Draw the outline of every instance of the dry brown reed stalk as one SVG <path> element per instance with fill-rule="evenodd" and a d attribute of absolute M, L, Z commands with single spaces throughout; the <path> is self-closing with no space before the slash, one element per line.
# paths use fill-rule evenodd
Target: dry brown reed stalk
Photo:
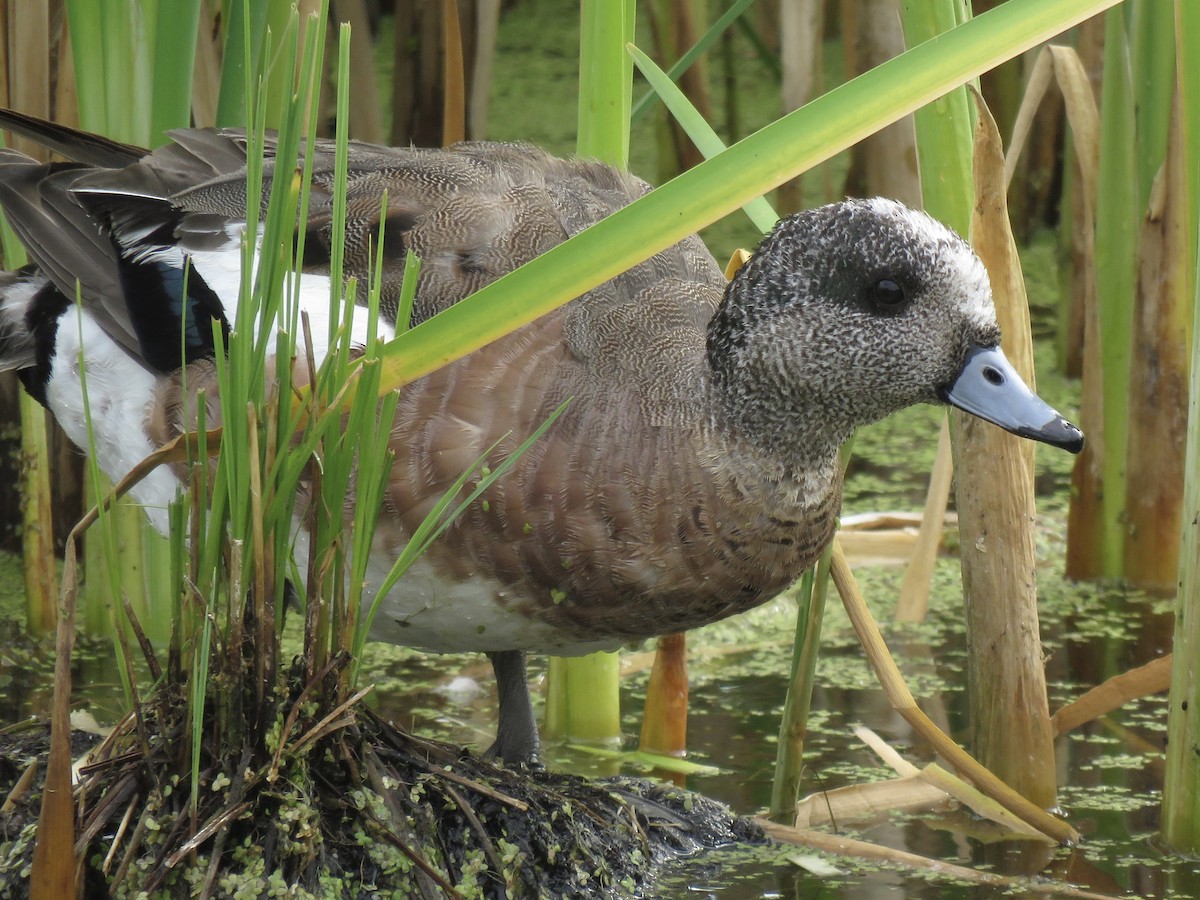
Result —
<path fill-rule="evenodd" d="M 864 726 L 854 728 L 854 734 L 876 754 L 882 762 L 897 773 L 897 778 L 851 785 L 805 797 L 797 807 L 796 827 L 804 827 L 825 824 L 841 827 L 883 820 L 896 811 L 929 812 L 954 812 L 956 805 L 970 809 L 975 818 L 966 822 L 967 828 L 982 830 L 985 825 L 995 826 L 991 836 L 1053 843 L 1047 836 L 1033 828 L 972 786 L 934 762 L 920 768 L 909 762 L 877 734 Z M 948 828 L 959 830 L 956 825 L 946 824 Z"/>
<path fill-rule="evenodd" d="M 968 696 L 974 750 L 981 762 L 1002 780 L 1041 807 L 1052 806 L 1056 794 L 1054 755 L 1048 710 L 1037 607 L 1033 443 L 952 412 L 957 469 L 962 473 L 956 488 L 968 648 Z M 1028 384 L 1033 385 L 1032 345 L 1027 303 L 1018 255 L 1008 224 L 1002 147 L 999 135 L 982 99 L 976 95 L 979 116 L 975 139 L 975 200 L 971 228 L 972 242 L 991 279 L 1006 354 Z"/>
<path fill-rule="evenodd" d="M 1166 159 L 1154 182 L 1139 241 L 1128 417 L 1128 465 L 1125 477 L 1125 511 L 1124 576 L 1133 585 L 1160 595 L 1173 595 L 1178 586 L 1188 399 L 1189 353 L 1193 299 L 1193 254 L 1188 245 L 1186 170 L 1177 102 L 1170 126 Z"/>
<path fill-rule="evenodd" d="M 1037 110 L 1052 83 L 1058 86 L 1073 139 L 1074 203 L 1076 210 L 1072 231 L 1072 290 L 1080 293 L 1070 315 L 1080 317 L 1082 386 L 1081 418 L 1087 425 L 1088 440 L 1072 474 L 1072 499 L 1069 514 L 1066 574 L 1074 578 L 1095 577 L 1104 571 L 1101 502 L 1106 439 L 1103 426 L 1103 393 L 1095 271 L 1095 221 L 1099 166 L 1100 118 L 1091 81 L 1079 54 L 1070 47 L 1048 45 L 1036 58 L 1018 114 L 1005 164 L 1007 179 L 1011 181 Z"/>
<path fill-rule="evenodd" d="M 75 856 L 75 812 L 72 781 L 71 734 L 70 714 L 72 681 L 71 665 L 75 634 L 75 617 L 78 593 L 78 548 L 83 529 L 82 523 L 72 530 L 65 549 L 61 593 L 59 602 L 55 652 L 54 688 L 51 715 L 51 741 L 30 879 L 30 900 L 56 900 L 75 896 L 79 862 Z"/>
<path fill-rule="evenodd" d="M 707 28 L 707 4 L 693 0 L 651 0 L 644 4 L 656 57 L 665 68 L 668 63 L 678 59 L 694 45 Z M 657 182 L 662 183 L 704 161 L 704 156 L 674 117 L 667 115 L 657 121 Z M 706 59 L 702 56 L 679 75 L 678 86 L 706 121 L 712 121 L 712 108 L 709 92 Z"/>
<path fill-rule="evenodd" d="M 1051 718 L 1051 724 L 1056 736 L 1067 732 L 1085 723 L 1108 713 L 1135 699 L 1152 694 L 1166 691 L 1170 686 L 1172 654 L 1168 654 L 1144 665 L 1111 677 L 1059 709 Z"/>
<path fill-rule="evenodd" d="M 456 0 L 443 0 L 443 38 L 445 50 L 444 59 L 443 129 L 442 144 L 446 146 L 462 141 L 466 136 L 466 97 L 463 40 Z"/>

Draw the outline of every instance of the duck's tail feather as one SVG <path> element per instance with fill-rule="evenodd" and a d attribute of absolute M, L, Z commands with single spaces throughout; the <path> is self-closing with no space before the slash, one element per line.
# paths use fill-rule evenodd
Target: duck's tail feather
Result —
<path fill-rule="evenodd" d="M 25 137 L 69 159 L 92 166 L 107 168 L 122 168 L 138 161 L 148 154 L 149 150 L 10 110 L 0 108 L 0 128 Z"/>
<path fill-rule="evenodd" d="M 166 372 L 214 352 L 213 320 L 228 330 L 221 301 L 207 286 L 199 272 L 188 270 L 186 253 L 198 249 L 191 235 L 183 247 L 175 233 L 185 213 L 171 197 L 179 190 L 233 173 L 240 177 L 241 189 L 217 191 L 230 216 L 245 215 L 245 185 L 239 169 L 245 162 L 244 137 L 238 133 L 204 132 L 181 134 L 182 143 L 169 145 L 155 153 L 1 109 L 0 128 L 10 128 L 71 158 L 69 162 L 41 163 L 13 150 L 0 149 L 0 203 L 32 261 L 66 298 L 79 297 L 102 329 L 150 369 Z M 223 228 L 216 230 L 220 244 L 232 241 Z"/>
<path fill-rule="evenodd" d="M 0 148 L 0 202 L 10 223 L 34 264 L 54 283 L 60 293 L 73 301 L 78 292 L 87 306 L 95 311 L 114 338 L 131 350 L 136 350 L 138 344 L 129 314 L 123 301 L 118 263 L 110 240 L 91 217 L 69 194 L 75 182 L 94 170 L 78 163 L 39 163 L 16 151 Z"/>

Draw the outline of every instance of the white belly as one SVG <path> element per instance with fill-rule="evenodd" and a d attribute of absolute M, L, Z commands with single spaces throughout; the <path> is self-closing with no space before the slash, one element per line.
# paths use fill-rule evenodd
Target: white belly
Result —
<path fill-rule="evenodd" d="M 91 443 L 98 467 L 116 483 L 155 449 L 144 432 L 147 412 L 154 399 L 157 378 L 137 362 L 100 327 L 88 312 L 71 308 L 61 317 L 56 337 L 51 373 L 46 390 L 47 404 L 70 439 L 87 453 Z M 153 525 L 164 535 L 168 529 L 167 506 L 182 486 L 169 468 L 159 466 L 133 487 L 129 496 L 144 507 Z M 86 362 L 81 380 L 79 361 L 81 347 L 86 348 Z M 84 404 L 84 384 L 88 401 Z M 91 418 L 91 440 L 88 424 Z"/>
<path fill-rule="evenodd" d="M 570 656 L 618 648 L 625 642 L 619 639 L 586 641 L 525 615 L 505 603 L 507 588 L 496 580 L 484 578 L 456 581 L 439 577 L 431 563 L 420 557 L 381 601 L 370 631 L 370 639 L 442 652 L 524 650 Z M 375 598 L 370 585 L 382 583 L 391 567 L 392 558 L 376 551 L 368 568 L 364 596 L 364 616 Z"/>

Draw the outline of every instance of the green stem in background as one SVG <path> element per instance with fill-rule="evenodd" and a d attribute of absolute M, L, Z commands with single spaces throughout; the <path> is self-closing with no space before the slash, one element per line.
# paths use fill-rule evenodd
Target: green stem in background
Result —
<path fill-rule="evenodd" d="M 104 4 L 88 0 L 66 0 L 67 20 L 71 37 L 70 43 L 74 70 L 76 74 L 76 93 L 80 124 L 86 130 L 99 131 L 105 121 L 106 85 L 118 83 L 108 80 L 104 67 L 104 55 L 101 41 Z"/>
<path fill-rule="evenodd" d="M 1124 6 L 1132 16 L 1131 35 L 1131 56 L 1132 88 L 1137 120 L 1137 150 L 1135 164 L 1137 175 L 1137 210 L 1144 213 L 1149 203 L 1151 185 L 1166 156 L 1169 126 L 1175 92 L 1174 13 L 1172 4 L 1141 0 Z"/>
<path fill-rule="evenodd" d="M 918 109 L 914 114 L 924 207 L 934 217 L 964 235 L 968 235 L 974 195 L 972 164 L 974 118 L 965 87 L 959 87 L 939 99 Z M 909 1 L 901 7 L 906 44 L 911 47 L 930 41 L 960 25 L 970 17 L 960 0 L 925 0 L 914 2 Z"/>
<path fill-rule="evenodd" d="M 1193 751 L 1200 739 L 1200 676 L 1194 663 L 1200 656 L 1200 463 L 1200 329 L 1200 314 L 1193 315 L 1189 408 L 1180 565 L 1180 586 L 1176 601 L 1173 663 L 1169 701 L 1165 781 L 1163 790 L 1162 833 L 1164 840 L 1178 851 L 1194 855 L 1200 852 L 1200 757 Z M 1183 155 L 1188 167 L 1189 221 L 1195 223 L 1200 182 L 1200 6 L 1190 0 L 1179 0 L 1175 3 L 1182 125 Z M 1190 236 L 1195 275 L 1193 310 L 1200 310 L 1200 246 L 1194 226 Z"/>
<path fill-rule="evenodd" d="M 252 74 L 259 70 L 260 50 L 263 44 L 270 3 L 258 0 L 231 0 L 225 5 L 228 11 L 224 25 L 224 46 L 216 118 L 216 125 L 230 127 L 243 127 L 249 124 L 250 104 L 247 98 L 253 93 Z"/>
<path fill-rule="evenodd" d="M 56 576 L 46 413 L 43 407 L 21 389 L 19 396 L 21 430 L 22 528 L 22 568 L 24 577 L 27 627 L 32 634 L 44 634 L 53 630 L 56 622 L 55 604 L 58 593 Z M 6 269 L 16 269 L 27 263 L 25 251 L 5 218 L 0 214 L 0 244 Z"/>
<path fill-rule="evenodd" d="M 1122 502 L 1123 576 L 1130 584 L 1158 593 L 1173 593 L 1178 585 L 1189 360 L 1188 348 L 1193 310 L 1193 241 L 1188 208 L 1187 166 L 1176 103 L 1175 26 L 1173 11 L 1168 3 L 1134 5 L 1134 84 L 1138 134 L 1136 160 L 1139 176 L 1138 210 L 1142 220 L 1139 229 L 1126 403 L 1127 418 L 1119 435 L 1125 440 L 1126 469 Z"/>
<path fill-rule="evenodd" d="M 1093 574 L 1119 578 L 1123 572 L 1124 540 L 1122 512 L 1125 493 L 1126 431 L 1135 285 L 1135 259 L 1142 208 L 1138 202 L 1136 119 L 1125 8 L 1110 9 L 1106 18 L 1104 74 L 1101 98 L 1101 133 L 1096 240 L 1097 289 L 1103 395 L 1104 460 L 1102 474 L 1102 551 L 1099 557 L 1104 570 Z"/>
<path fill-rule="evenodd" d="M 1184 218 L 1189 227 L 1188 246 L 1197 247 L 1200 240 L 1200 54 L 1200 6 L 1187 0 L 1176 0 L 1176 56 L 1178 68 L 1177 74 L 1180 98 L 1180 111 L 1184 158 L 1187 162 L 1186 180 L 1188 205 Z"/>
<path fill-rule="evenodd" d="M 255 91 L 252 73 L 260 73 L 266 84 L 266 92 L 259 111 L 272 128 L 278 128 L 291 91 L 295 74 L 278 65 L 276 57 L 286 46 L 284 34 L 296 25 L 289 20 L 294 0 L 229 0 L 228 11 L 216 121 L 219 126 L 245 126 L 248 122 L 248 92 Z"/>
<path fill-rule="evenodd" d="M 825 605 L 828 593 L 831 547 L 826 550 L 815 568 L 805 573 L 797 590 L 798 608 L 790 676 L 781 719 L 769 814 L 771 819 L 789 825 L 794 820 L 802 783 L 804 741 L 810 708 Z"/>
<path fill-rule="evenodd" d="M 150 121 L 153 102 L 153 86 L 150 55 L 154 46 L 159 3 L 147 2 L 136 9 L 133 4 L 102 3 L 104 70 L 110 84 L 120 84 L 125 89 L 118 91 L 107 89 L 106 94 L 106 134 L 143 146 L 150 144 Z"/>
<path fill-rule="evenodd" d="M 630 110 L 632 94 L 632 65 L 624 49 L 633 36 L 636 0 L 583 0 L 581 13 L 580 72 L 577 149 L 579 156 L 598 159 L 623 169 L 628 167 Z M 615 653 L 596 653 L 581 657 L 550 661 L 544 734 L 547 739 L 559 738 L 596 744 L 621 742 L 619 656 Z"/>
<path fill-rule="evenodd" d="M 1200 524 L 1200 431 L 1200 362 L 1195 351 L 1200 344 L 1200 314 L 1194 320 L 1183 516 L 1180 575 L 1180 586 L 1175 606 L 1174 651 L 1170 690 L 1165 781 L 1163 791 L 1162 834 L 1168 844 L 1182 853 L 1200 854 L 1200 759 L 1194 751 L 1200 740 L 1200 674 L 1195 663 L 1200 656 Z M 1200 310 L 1200 290 L 1196 291 L 1195 305 Z"/>
<path fill-rule="evenodd" d="M 833 548 L 832 542 L 814 566 L 803 575 L 796 593 L 798 606 L 790 675 L 780 725 L 769 815 L 773 820 L 788 824 L 793 821 L 802 785 L 804 740 L 811 703 L 825 607 L 830 581 L 830 571 Z M 852 455 L 854 440 L 853 436 L 840 449 L 840 463 L 843 478 Z"/>
<path fill-rule="evenodd" d="M 636 0 L 583 0 L 581 12 L 580 81 L 579 95 L 577 153 L 581 156 L 598 159 L 622 169 L 628 168 L 630 106 L 632 89 L 632 70 L 624 49 L 633 36 Z"/>
<path fill-rule="evenodd" d="M 547 674 L 546 702 L 543 735 L 549 739 L 558 739 L 589 745 L 617 745 L 621 743 L 619 690 L 620 658 L 617 652 L 599 652 L 580 657 L 550 658 Z"/>
<path fill-rule="evenodd" d="M 156 146 L 167 141 L 165 133 L 168 129 L 186 127 L 191 124 L 191 111 L 193 76 L 202 0 L 166 0 L 169 5 L 165 10 L 160 6 L 160 14 L 166 10 L 169 18 L 164 27 L 158 27 L 155 32 L 153 71 L 153 103 L 151 108 L 150 137 L 152 145 Z"/>
<path fill-rule="evenodd" d="M 27 624 L 32 633 L 41 634 L 53 630 L 56 621 L 55 600 L 58 594 L 54 541 L 51 513 L 53 507 L 49 467 L 50 458 L 45 408 L 22 390 L 19 396 L 21 425 L 22 535 Z"/>
<path fill-rule="evenodd" d="M 756 0 L 736 0 L 692 47 L 678 59 L 663 76 L 673 84 L 734 22 L 740 19 L 741 15 Z M 660 85 L 652 82 L 652 90 L 643 95 L 634 105 L 630 114 L 630 121 L 637 121 L 653 104 L 657 99 L 664 98 L 664 91 Z M 638 64 L 645 75 L 645 70 L 640 61 Z"/>

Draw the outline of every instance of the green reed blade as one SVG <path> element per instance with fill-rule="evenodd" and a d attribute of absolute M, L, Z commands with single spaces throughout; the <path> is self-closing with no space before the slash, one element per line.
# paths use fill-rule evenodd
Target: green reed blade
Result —
<path fill-rule="evenodd" d="M 202 0 L 158 0 L 160 26 L 155 29 L 152 69 L 152 84 L 153 96 L 149 129 L 150 144 L 156 146 L 166 142 L 166 130 L 190 126 L 193 79 Z M 165 15 L 167 22 L 160 23 Z"/>
<path fill-rule="evenodd" d="M 1191 856 L 1200 853 L 1200 760 L 1194 750 L 1200 740 L 1200 683 L 1194 662 L 1200 654 L 1200 348 L 1200 246 L 1195 225 L 1200 195 L 1200 6 L 1188 0 L 1176 0 L 1175 9 L 1182 137 L 1187 168 L 1189 214 L 1185 218 L 1193 225 L 1187 242 L 1192 251 L 1194 301 L 1191 346 L 1190 390 L 1180 560 L 1180 584 L 1175 606 L 1174 654 L 1172 666 L 1162 810 L 1162 838 L 1172 847 Z"/>
<path fill-rule="evenodd" d="M 716 156 L 728 148 L 714 130 L 673 81 L 653 60 L 637 47 L 631 44 L 626 48 L 635 64 L 672 115 L 706 159 Z M 773 228 L 779 217 L 765 197 L 760 196 L 751 200 L 742 207 L 756 228 L 764 234 Z"/>
<path fill-rule="evenodd" d="M 674 85 L 680 76 L 735 22 L 739 20 L 741 16 L 755 0 L 736 0 L 691 48 L 678 59 L 663 76 Z M 630 114 L 630 122 L 635 122 L 648 111 L 656 100 L 664 97 L 664 90 L 658 85 L 651 81 L 653 89 L 645 94 L 634 104 Z"/>
<path fill-rule="evenodd" d="M 1135 259 L 1142 208 L 1138 204 L 1136 120 L 1125 9 L 1110 9 L 1106 18 L 1104 77 L 1101 99 L 1101 140 L 1098 201 L 1096 213 L 1097 296 L 1102 360 L 1104 450 L 1102 507 L 1103 511 L 1103 574 L 1112 577 L 1121 576 L 1124 540 L 1122 514 L 1125 491 L 1125 424 L 1128 420 L 1128 397 L 1135 288 Z"/>

